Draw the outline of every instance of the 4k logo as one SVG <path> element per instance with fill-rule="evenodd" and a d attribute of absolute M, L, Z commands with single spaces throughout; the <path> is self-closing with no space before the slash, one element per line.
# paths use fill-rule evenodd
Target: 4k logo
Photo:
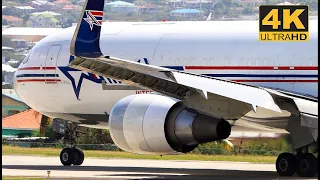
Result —
<path fill-rule="evenodd" d="M 308 23 L 309 17 L 309 7 L 305 5 L 290 5 L 282 6 L 274 5 L 276 6 L 266 5 L 261 5 L 259 8 L 259 40 L 262 41 L 305 41 L 309 40 L 309 21 Z"/>

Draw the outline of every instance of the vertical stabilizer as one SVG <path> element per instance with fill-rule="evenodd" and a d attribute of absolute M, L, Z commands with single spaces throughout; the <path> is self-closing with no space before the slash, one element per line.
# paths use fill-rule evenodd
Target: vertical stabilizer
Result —
<path fill-rule="evenodd" d="M 94 58 L 102 56 L 100 48 L 100 36 L 103 16 L 104 0 L 86 0 L 79 20 L 74 34 L 72 40 L 70 51 L 71 54 L 78 57 L 83 57 Z"/>

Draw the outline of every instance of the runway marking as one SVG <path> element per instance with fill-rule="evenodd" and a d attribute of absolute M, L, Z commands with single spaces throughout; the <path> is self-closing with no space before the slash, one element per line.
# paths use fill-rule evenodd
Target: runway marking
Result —
<path fill-rule="evenodd" d="M 3 155 L 2 172 L 4 176 L 38 176 L 47 177 L 47 170 L 51 171 L 50 176 L 52 178 L 69 178 L 86 179 L 90 178 L 117 179 L 148 179 L 152 178 L 169 179 L 233 179 L 237 178 L 237 180 L 246 179 L 275 179 L 279 178 L 275 170 L 275 164 L 269 164 L 246 163 L 236 162 L 227 162 L 205 161 L 172 161 L 159 160 L 115 159 L 106 159 L 86 158 L 82 166 L 72 166 L 66 167 L 61 165 L 58 157 L 19 156 L 17 155 Z"/>

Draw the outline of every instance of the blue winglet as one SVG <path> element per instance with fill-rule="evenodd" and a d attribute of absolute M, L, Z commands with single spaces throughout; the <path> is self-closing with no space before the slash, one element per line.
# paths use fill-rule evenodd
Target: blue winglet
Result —
<path fill-rule="evenodd" d="M 103 18 L 104 0 L 86 0 L 79 20 L 73 37 L 70 49 L 70 53 L 75 56 L 80 57 L 96 58 L 97 57 L 103 56 L 103 55 L 100 49 L 100 37 L 102 21 Z"/>

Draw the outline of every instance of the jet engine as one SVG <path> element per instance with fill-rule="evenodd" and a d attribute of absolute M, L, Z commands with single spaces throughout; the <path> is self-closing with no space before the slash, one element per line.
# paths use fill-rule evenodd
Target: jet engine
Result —
<path fill-rule="evenodd" d="M 128 96 L 122 99 L 115 104 L 109 116 L 109 124 L 111 136 L 116 145 L 124 151 L 141 154 L 173 154 L 181 152 L 185 153 L 191 151 L 196 148 L 199 144 L 227 138 L 230 134 L 231 130 L 231 126 L 227 121 L 200 114 L 196 111 L 185 107 L 179 100 L 161 95 L 151 94 L 141 94 Z"/>

